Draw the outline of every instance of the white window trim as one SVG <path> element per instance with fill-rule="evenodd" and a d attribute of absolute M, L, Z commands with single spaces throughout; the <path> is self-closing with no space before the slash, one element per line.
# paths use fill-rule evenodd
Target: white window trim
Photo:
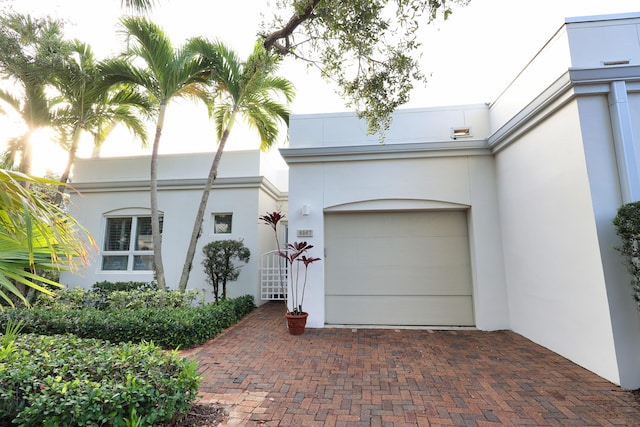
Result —
<path fill-rule="evenodd" d="M 102 233 L 103 238 L 100 256 L 100 273 L 148 273 L 153 271 L 152 269 L 148 270 L 140 270 L 134 269 L 135 256 L 153 256 L 154 250 L 136 250 L 135 245 L 138 226 L 138 219 L 142 217 L 150 217 L 149 213 L 144 213 L 136 214 L 132 213 L 130 214 L 104 215 L 104 224 Z M 132 218 L 130 234 L 129 249 L 120 251 L 109 251 L 104 249 L 108 239 L 107 230 L 109 219 L 116 219 L 119 218 Z M 104 269 L 105 256 L 127 256 L 127 266 L 125 270 Z"/>
<path fill-rule="evenodd" d="M 234 218 L 233 212 L 214 212 L 211 214 L 212 228 L 211 226 L 212 233 L 210 233 L 214 236 L 229 236 L 233 234 L 234 228 L 233 224 L 234 220 L 233 216 Z M 231 226 L 230 224 L 231 231 L 227 233 L 217 232 L 216 231 L 216 216 L 224 216 L 222 215 L 227 215 L 231 216 Z"/>

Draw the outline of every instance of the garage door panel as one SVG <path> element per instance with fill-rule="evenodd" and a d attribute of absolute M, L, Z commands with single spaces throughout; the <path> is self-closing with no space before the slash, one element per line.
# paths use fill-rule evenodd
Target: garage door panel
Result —
<path fill-rule="evenodd" d="M 471 291 L 467 270 L 463 269 L 452 270 L 445 267 L 439 267 L 425 268 L 407 271 L 402 267 L 376 266 L 372 267 L 362 267 L 345 271 L 344 277 L 339 281 L 327 280 L 325 284 L 325 292 L 329 294 L 342 295 L 340 294 L 353 295 L 359 294 L 382 295 L 398 294 L 407 295 L 424 294 L 427 287 L 429 294 L 446 295 L 469 295 Z M 379 281 L 387 284 L 384 286 L 378 286 Z M 397 280 L 400 276 L 403 280 Z"/>
<path fill-rule="evenodd" d="M 325 219 L 325 271 L 326 323 L 375 324 L 473 325 L 472 294 L 466 213 L 462 211 L 425 211 L 419 212 L 367 212 L 326 214 Z M 377 321 L 369 317 L 366 307 L 378 307 L 383 309 L 389 303 L 396 307 Z M 338 314 L 347 306 L 351 306 L 356 301 L 363 306 L 349 316 L 348 322 Z M 363 317 L 360 321 L 356 320 L 359 312 Z M 445 317 L 440 311 L 448 312 Z"/>
<path fill-rule="evenodd" d="M 361 237 L 365 235 L 373 237 L 422 236 L 420 237 L 447 235 L 455 235 L 466 236 L 466 219 L 464 215 L 451 215 L 451 211 L 444 211 L 440 212 L 434 211 L 425 216 L 424 212 L 378 213 L 372 214 L 378 216 L 377 223 L 373 225 L 359 213 L 350 213 L 340 214 L 339 234 L 345 238 Z"/>
<path fill-rule="evenodd" d="M 467 237 L 451 236 L 453 237 L 407 238 L 369 238 L 363 239 L 353 238 L 350 242 L 346 239 L 336 240 L 327 250 L 326 256 L 332 258 L 331 262 L 337 266 L 346 265 L 355 265 L 384 264 L 391 265 L 397 263 L 397 258 L 402 258 L 403 264 L 424 265 L 445 265 L 454 267 L 466 262 L 468 249 Z"/>
<path fill-rule="evenodd" d="M 443 326 L 474 326 L 472 300 L 470 296 L 447 297 L 429 296 L 396 296 L 383 298 L 367 296 L 345 296 L 337 297 L 327 296 L 326 303 L 327 310 L 326 315 L 327 323 L 339 325 L 420 325 Z"/>

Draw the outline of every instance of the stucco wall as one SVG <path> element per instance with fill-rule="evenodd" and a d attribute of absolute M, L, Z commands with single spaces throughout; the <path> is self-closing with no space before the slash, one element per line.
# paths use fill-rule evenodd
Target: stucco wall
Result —
<path fill-rule="evenodd" d="M 389 130 L 385 133 L 384 144 L 395 144 L 419 142 L 434 142 L 451 141 L 451 129 L 456 128 L 470 127 L 473 139 L 485 138 L 489 133 L 488 111 L 486 105 L 464 105 L 414 109 L 399 109 L 393 115 L 393 121 Z M 380 143 L 380 135 L 367 135 L 367 128 L 365 120 L 357 120 L 353 112 L 346 113 L 335 113 L 304 115 L 293 115 L 290 120 L 290 135 L 291 147 L 299 148 L 312 147 L 363 146 L 372 145 Z"/>
<path fill-rule="evenodd" d="M 203 227 L 189 279 L 188 288 L 202 290 L 210 297 L 212 288 L 207 282 L 202 265 L 202 247 L 211 241 L 225 239 L 242 239 L 251 252 L 251 261 L 243 267 L 238 281 L 228 283 L 228 295 L 232 297 L 248 294 L 254 295 L 259 304 L 258 270 L 260 257 L 265 245 L 257 219 L 262 210 L 281 208 L 286 209 L 280 189 L 261 176 L 261 161 L 266 161 L 268 157 L 256 150 L 225 153 L 220 164 L 220 174 L 210 195 L 204 218 Z M 145 156 L 121 158 L 87 159 L 80 160 L 74 176 L 74 185 L 80 190 L 80 194 L 72 193 L 70 210 L 80 223 L 88 229 L 100 247 L 103 243 L 106 215 L 115 211 L 119 214 L 136 215 L 149 215 L 148 168 L 149 158 Z M 177 287 L 203 186 L 213 155 L 209 153 L 161 156 L 159 160 L 159 208 L 164 218 L 163 245 L 163 261 L 167 283 L 170 288 Z M 101 260 L 99 250 L 93 254 L 90 266 L 72 274 L 63 272 L 62 281 L 65 285 L 90 287 L 97 281 L 150 281 L 154 278 L 150 272 L 100 271 Z M 213 234 L 213 213 L 233 213 L 232 234 Z M 279 173 L 283 166 L 280 160 L 279 167 L 273 168 L 272 173 Z"/>
<path fill-rule="evenodd" d="M 609 101 L 606 93 L 578 98 L 578 103 L 581 119 L 581 129 L 592 198 L 594 216 L 597 225 L 600 255 L 606 280 L 606 286 L 621 385 L 626 388 L 637 388 L 640 384 L 640 368 L 637 362 L 637 356 L 640 352 L 640 315 L 632 298 L 630 284 L 631 279 L 626 273 L 621 255 L 613 248 L 619 244 L 612 221 L 616 214 L 619 206 L 623 203 L 620 188 L 620 176 L 617 168 L 615 146 L 612 137 L 611 121 L 609 117 Z M 640 117 L 640 94 L 629 94 L 632 117 Z M 633 124 L 636 141 L 640 141 L 640 121 L 636 120 Z"/>
<path fill-rule="evenodd" d="M 411 152 L 411 143 L 395 147 L 393 142 L 385 142 L 385 146 L 367 145 L 367 134 L 354 114 L 341 114 L 339 120 L 330 115 L 296 117 L 291 120 L 291 148 L 282 151 L 289 163 L 290 187 L 289 214 L 289 240 L 306 240 L 315 246 L 312 255 L 324 257 L 324 213 L 334 211 L 390 211 L 445 209 L 464 209 L 468 211 L 469 229 L 476 231 L 470 239 L 476 325 L 481 329 L 490 330 L 508 328 L 508 317 L 502 265 L 502 252 L 493 160 L 483 141 L 474 140 L 471 152 L 465 151 L 461 142 L 450 140 L 450 130 L 456 118 L 466 117 L 467 125 L 481 132 L 488 131 L 487 108 L 471 106 L 466 114 L 461 108 L 426 109 L 418 114 L 414 111 L 398 111 L 393 123 L 409 114 L 414 120 L 411 127 L 404 127 L 397 133 L 393 127 L 389 133 L 390 141 L 412 141 L 417 144 Z M 324 271 L 323 263 L 313 264 L 309 271 L 304 307 L 309 313 L 308 326 L 323 327 L 325 322 Z M 330 146 L 349 146 L 349 141 L 361 149 L 344 161 L 345 151 L 336 156 Z M 312 230 L 313 237 L 297 238 L 298 229 Z M 303 206 L 308 206 L 308 216 L 302 213 Z M 304 158 L 297 157 L 300 152 L 305 153 Z"/>
<path fill-rule="evenodd" d="M 202 257 L 202 247 L 210 241 L 225 239 L 244 239 L 244 244 L 252 251 L 253 261 L 243 268 L 238 281 L 228 284 L 228 290 L 232 297 L 247 294 L 257 295 L 257 255 L 259 251 L 257 236 L 258 188 L 248 189 L 216 189 L 212 192 L 205 216 L 202 235 L 198 243 L 196 254 L 189 280 L 189 289 L 203 289 L 209 294 L 212 288 L 207 282 L 201 263 Z M 160 191 L 159 200 L 159 208 L 164 218 L 163 247 L 163 260 L 167 285 L 176 289 L 184 262 L 184 257 L 193 225 L 193 220 L 201 192 L 197 190 L 174 189 L 170 191 Z M 149 214 L 148 192 L 143 191 L 127 192 L 111 192 L 87 193 L 80 197 L 73 197 L 71 212 L 82 225 L 86 227 L 95 238 L 99 245 L 103 244 L 103 238 L 106 214 L 122 209 L 127 209 L 128 214 Z M 90 287 L 93 283 L 104 280 L 115 281 L 128 280 L 149 281 L 153 278 L 150 272 L 121 272 L 100 270 L 100 255 L 96 252 L 90 266 L 74 275 L 63 274 L 63 283 L 72 286 Z M 215 235 L 212 231 L 212 213 L 226 213 L 233 212 L 233 226 L 231 234 Z"/>
<path fill-rule="evenodd" d="M 498 190 L 504 247 L 504 258 L 511 325 L 513 330 L 543 345 L 615 382 L 619 381 L 604 275 L 584 153 L 577 104 L 573 101 L 496 155 Z"/>

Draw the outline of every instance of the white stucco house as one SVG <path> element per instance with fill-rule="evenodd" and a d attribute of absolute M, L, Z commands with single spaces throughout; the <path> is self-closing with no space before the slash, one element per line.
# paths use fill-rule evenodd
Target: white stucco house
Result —
<path fill-rule="evenodd" d="M 260 304 L 259 255 L 273 248 L 270 230 L 256 221 L 259 214 L 279 208 L 288 214 L 288 241 L 308 240 L 322 261 L 310 267 L 304 307 L 309 313 L 308 326 L 470 326 L 484 331 L 510 329 L 625 388 L 640 388 L 640 316 L 631 297 L 628 277 L 619 254 L 613 248 L 617 240 L 611 220 L 621 204 L 640 199 L 640 14 L 569 18 L 496 100 L 489 104 L 398 110 L 382 144 L 377 135 L 366 135 L 366 125 L 351 113 L 300 115 L 291 117 L 289 146 L 279 151 L 288 165 L 288 187 L 268 169 L 260 152 L 227 153 L 223 158 L 223 170 L 209 206 L 201 245 L 216 237 L 215 223 L 233 215 L 231 236 L 244 238 L 256 262 L 244 268 L 234 294 L 253 293 Z M 82 274 L 62 277 L 66 284 L 106 280 L 110 277 L 151 277 L 151 271 L 135 271 L 136 249 L 127 252 L 128 271 L 105 271 L 103 265 L 111 254 L 105 248 L 110 222 L 119 225 L 123 218 L 148 215 L 148 167 L 140 167 L 141 158 L 81 160 L 74 171 L 74 185 L 83 196 L 72 196 L 72 213 L 95 235 L 102 253 Z M 203 181 L 202 164 L 209 154 L 162 157 L 160 207 L 164 214 L 163 250 L 168 281 L 177 280 L 192 223 L 196 191 Z M 190 285 L 199 289 L 204 278 L 195 261 Z"/>
<path fill-rule="evenodd" d="M 104 281 L 138 281 L 149 282 L 153 280 L 152 261 L 153 248 L 151 243 L 149 183 L 149 156 L 144 156 L 79 159 L 75 165 L 73 186 L 76 191 L 71 193 L 70 213 L 95 237 L 97 248 L 89 266 L 73 273 L 62 273 L 61 282 L 68 286 L 91 287 L 94 283 Z M 230 298 L 251 293 L 259 301 L 257 277 L 260 255 L 274 249 L 272 230 L 258 222 L 259 213 L 287 209 L 287 183 L 286 166 L 277 152 L 266 154 L 256 150 L 226 152 L 223 156 L 211 195 L 189 280 L 189 288 L 203 290 L 210 299 L 212 288 L 207 282 L 202 264 L 202 246 L 214 240 L 241 239 L 251 252 L 251 262 L 242 267 L 238 281 L 227 284 Z M 163 232 L 163 262 L 168 286 L 177 287 L 193 226 L 195 214 L 213 158 L 213 153 L 163 155 L 159 159 L 158 193 Z"/>

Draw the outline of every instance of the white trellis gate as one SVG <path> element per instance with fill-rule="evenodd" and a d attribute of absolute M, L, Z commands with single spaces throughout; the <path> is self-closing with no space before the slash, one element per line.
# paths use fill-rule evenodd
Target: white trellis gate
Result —
<path fill-rule="evenodd" d="M 279 251 L 275 250 L 266 253 L 262 255 L 259 271 L 260 278 L 261 300 L 285 300 L 287 289 L 287 276 L 288 272 L 286 259 L 278 255 Z"/>

